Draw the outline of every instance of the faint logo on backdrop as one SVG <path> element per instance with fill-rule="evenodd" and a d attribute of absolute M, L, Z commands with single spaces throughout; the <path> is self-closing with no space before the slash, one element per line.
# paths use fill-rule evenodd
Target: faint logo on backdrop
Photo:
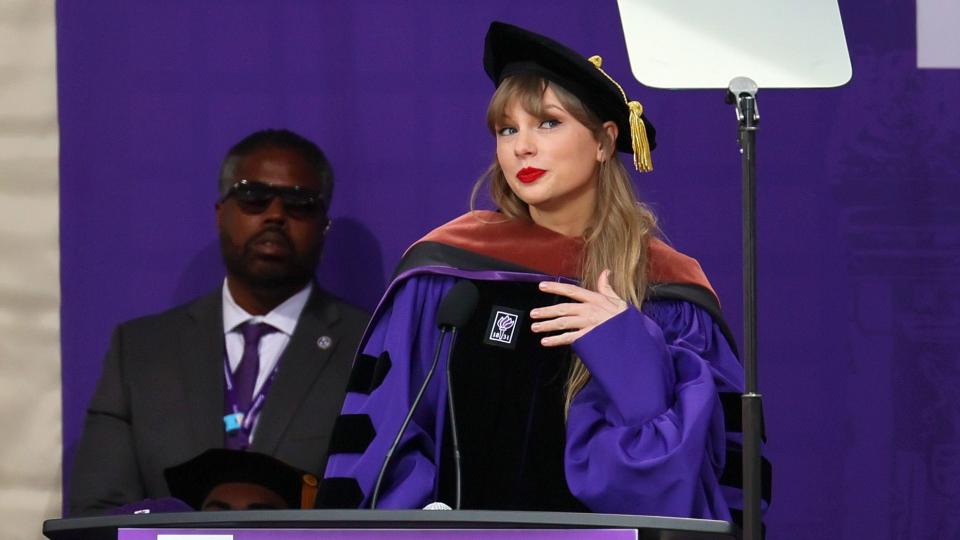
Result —
<path fill-rule="evenodd" d="M 835 200 L 842 208 L 841 233 L 847 248 L 846 261 L 853 307 L 849 332 L 852 349 L 871 352 L 869 365 L 851 359 L 849 386 L 877 380 L 884 384 L 873 389 L 878 400 L 874 407 L 850 402 L 846 406 L 855 424 L 854 433 L 870 431 L 861 437 L 879 445 L 870 459 L 875 460 L 876 477 L 869 480 L 872 486 L 890 486 L 877 500 L 889 500 L 889 512 L 873 509 L 890 517 L 890 538 L 960 538 L 957 499 L 960 494 L 960 280 L 960 205 L 948 201 L 960 201 L 960 171 L 956 149 L 960 147 L 960 110 L 954 103 L 960 93 L 960 77 L 943 77 L 942 72 L 920 71 L 910 53 L 858 55 L 855 68 L 859 91 L 846 91 L 838 104 L 838 125 L 826 138 Z M 852 451 L 841 458 L 851 465 L 864 457 Z"/>

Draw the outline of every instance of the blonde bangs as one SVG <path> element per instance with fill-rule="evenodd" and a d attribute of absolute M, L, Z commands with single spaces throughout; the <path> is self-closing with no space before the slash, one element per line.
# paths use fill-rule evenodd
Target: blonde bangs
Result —
<path fill-rule="evenodd" d="M 581 100 L 560 86 L 552 83 L 537 75 L 528 73 L 511 76 L 504 80 L 496 90 L 488 106 L 486 117 L 488 128 L 495 135 L 497 126 L 503 124 L 507 115 L 507 110 L 516 102 L 525 112 L 540 119 L 545 117 L 543 99 L 544 94 L 547 88 L 551 88 L 564 109 L 580 122 L 592 131 L 597 131 L 602 124 L 596 115 L 587 109 Z"/>

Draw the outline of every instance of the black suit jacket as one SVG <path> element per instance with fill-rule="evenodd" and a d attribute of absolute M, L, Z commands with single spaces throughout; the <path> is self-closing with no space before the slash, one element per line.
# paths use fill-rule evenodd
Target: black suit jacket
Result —
<path fill-rule="evenodd" d="M 127 503 L 169 495 L 162 470 L 192 458 L 208 448 L 224 446 L 223 412 L 224 402 L 223 362 L 225 353 L 221 294 L 219 290 L 184 306 L 121 324 L 114 332 L 101 377 L 87 414 L 84 432 L 77 451 L 69 494 L 71 515 L 92 514 Z M 337 300 L 315 286 L 280 359 L 278 372 L 261 412 L 251 450 L 268 454 L 299 468 L 323 476 L 330 433 L 342 403 L 354 353 L 368 319 L 367 313 Z M 332 346 L 322 350 L 317 343 L 323 335 L 332 338 Z"/>

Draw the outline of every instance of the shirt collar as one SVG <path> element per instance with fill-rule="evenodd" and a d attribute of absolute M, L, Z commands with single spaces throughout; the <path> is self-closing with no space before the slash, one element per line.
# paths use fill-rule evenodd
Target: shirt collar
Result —
<path fill-rule="evenodd" d="M 265 322 L 288 336 L 292 335 L 298 320 L 312 292 L 313 282 L 308 283 L 305 287 L 263 316 L 253 316 L 235 303 L 225 278 L 222 287 L 223 323 L 224 333 L 226 334 L 237 329 L 238 326 L 251 320 L 255 322 Z"/>

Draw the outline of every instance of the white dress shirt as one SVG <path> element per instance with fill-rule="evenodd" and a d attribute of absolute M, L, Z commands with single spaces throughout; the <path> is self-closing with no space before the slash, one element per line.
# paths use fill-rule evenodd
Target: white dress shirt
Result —
<path fill-rule="evenodd" d="M 261 339 L 259 346 L 260 367 L 253 393 L 255 396 L 275 367 L 290 340 L 299 318 L 312 291 L 312 282 L 265 315 L 255 316 L 250 314 L 235 303 L 225 278 L 222 289 L 223 322 L 226 353 L 231 372 L 235 373 L 244 352 L 244 339 L 239 327 L 250 320 L 256 323 L 264 322 L 278 330 L 264 335 Z"/>

